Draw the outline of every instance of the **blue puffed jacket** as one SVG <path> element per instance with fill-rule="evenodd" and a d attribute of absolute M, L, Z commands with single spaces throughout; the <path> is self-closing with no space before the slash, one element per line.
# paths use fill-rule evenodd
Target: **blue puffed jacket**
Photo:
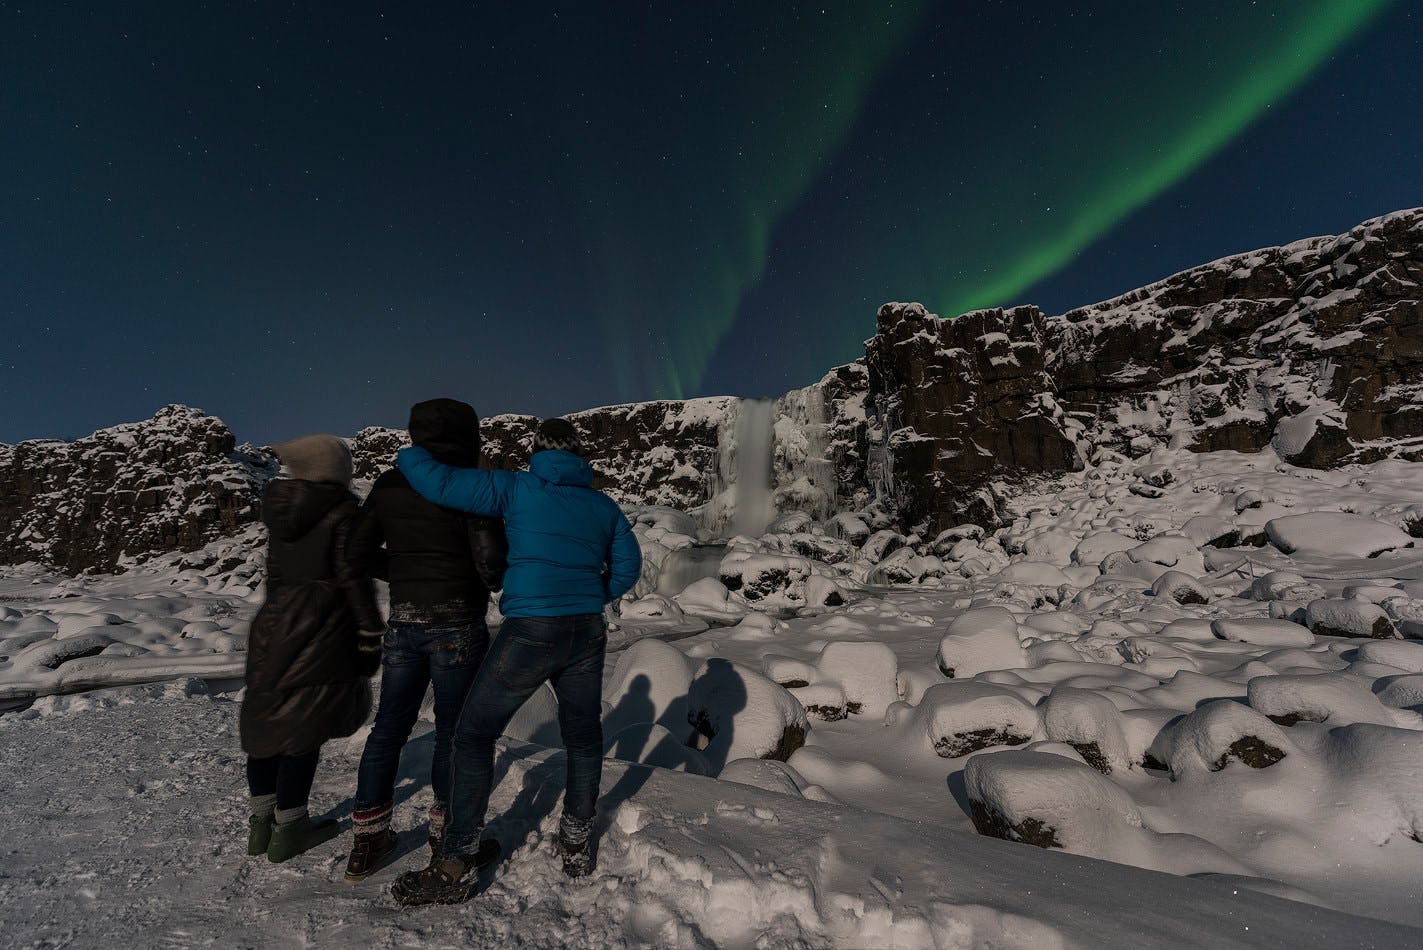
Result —
<path fill-rule="evenodd" d="M 547 617 L 601 612 L 605 604 L 620 597 L 635 585 L 641 573 L 641 550 L 626 518 L 613 500 L 591 487 L 592 471 L 585 459 L 560 449 L 533 453 L 529 470 L 516 472 L 456 467 L 442 464 L 421 447 L 403 449 L 398 456 L 398 468 L 416 492 L 438 505 L 474 514 L 503 517 L 510 552 L 499 606 L 505 617 Z"/>

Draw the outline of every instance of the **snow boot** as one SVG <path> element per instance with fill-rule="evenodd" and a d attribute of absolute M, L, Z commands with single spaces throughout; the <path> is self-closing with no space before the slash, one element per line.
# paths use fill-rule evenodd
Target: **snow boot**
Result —
<path fill-rule="evenodd" d="M 269 847 L 275 822 L 271 815 L 261 816 L 251 815 L 249 819 L 249 832 L 247 846 L 247 855 L 252 856 L 258 856 L 266 853 Z"/>
<path fill-rule="evenodd" d="M 308 815 L 286 823 L 276 823 L 273 828 L 267 854 L 269 860 L 273 863 L 281 863 L 316 847 L 340 834 L 340 824 L 333 819 L 314 820 Z"/>
<path fill-rule="evenodd" d="M 578 878 L 586 876 L 592 872 L 594 863 L 592 841 L 593 819 L 580 819 L 564 814 L 560 823 L 558 842 L 558 852 L 562 858 L 564 872 L 571 878 Z"/>
<path fill-rule="evenodd" d="M 395 851 L 399 842 L 397 834 L 388 828 L 376 832 L 356 834 L 345 873 L 345 880 L 352 882 L 358 882 L 364 880 L 381 867 Z"/>
<path fill-rule="evenodd" d="M 480 842 L 477 852 L 472 858 L 462 857 L 434 858 L 425 869 L 404 874 L 391 886 L 391 895 L 400 904 L 406 906 L 460 903 L 474 896 L 479 890 L 479 873 L 497 860 L 502 852 L 498 840 L 486 839 Z"/>

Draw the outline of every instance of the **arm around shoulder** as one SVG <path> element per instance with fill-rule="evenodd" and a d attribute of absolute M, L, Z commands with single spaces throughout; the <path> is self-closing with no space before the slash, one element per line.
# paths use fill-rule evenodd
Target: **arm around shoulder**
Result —
<path fill-rule="evenodd" d="M 412 447 L 401 450 L 397 455 L 399 469 L 416 492 L 430 501 L 448 508 L 485 516 L 501 516 L 506 512 L 516 473 L 450 466 L 438 461 L 423 448 Z"/>

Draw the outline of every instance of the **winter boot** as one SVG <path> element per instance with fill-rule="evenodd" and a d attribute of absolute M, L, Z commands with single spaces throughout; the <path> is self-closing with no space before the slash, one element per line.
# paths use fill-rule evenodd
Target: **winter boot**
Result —
<path fill-rule="evenodd" d="M 369 808 L 358 807 L 353 811 L 354 842 L 345 874 L 346 880 L 356 882 L 363 880 L 378 869 L 398 846 L 398 837 L 390 827 L 393 803 L 388 801 Z"/>
<path fill-rule="evenodd" d="M 247 846 L 247 855 L 252 856 L 258 856 L 266 853 L 269 847 L 275 822 L 271 815 L 261 816 L 251 815 L 249 819 L 249 832 Z"/>
<path fill-rule="evenodd" d="M 360 882 L 379 869 L 395 851 L 399 842 L 397 834 L 390 828 L 371 833 L 357 833 L 348 861 L 345 878 L 348 882 Z"/>
<path fill-rule="evenodd" d="M 340 824 L 333 819 L 314 820 L 307 814 L 286 822 L 277 822 L 273 828 L 267 855 L 271 863 L 281 863 L 318 846 L 340 834 Z"/>
<path fill-rule="evenodd" d="M 270 842 L 275 815 L 277 795 L 270 794 L 252 795 L 249 801 L 249 818 L 248 855 L 253 856 L 265 854 Z"/>
<path fill-rule="evenodd" d="M 416 906 L 430 904 L 452 904 L 462 902 L 474 896 L 479 890 L 479 873 L 497 860 L 502 852 L 498 840 L 486 839 L 480 842 L 477 852 L 471 857 L 436 857 L 425 869 L 404 874 L 391 886 L 391 896 L 403 906 Z"/>
<path fill-rule="evenodd" d="M 593 870 L 594 858 L 592 843 L 593 820 L 577 818 L 564 814 L 560 822 L 558 845 L 558 852 L 562 858 L 564 871 L 570 878 L 578 878 L 586 876 Z"/>

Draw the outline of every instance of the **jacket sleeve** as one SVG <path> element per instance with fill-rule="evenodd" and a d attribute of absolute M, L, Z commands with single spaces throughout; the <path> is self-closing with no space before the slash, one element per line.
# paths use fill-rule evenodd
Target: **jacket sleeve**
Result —
<path fill-rule="evenodd" d="M 336 529 L 335 557 L 336 581 L 356 619 L 358 627 L 358 650 L 357 669 L 364 675 L 373 675 L 380 667 L 381 647 L 385 624 L 380 614 L 371 577 L 357 569 L 347 554 L 350 533 L 355 515 L 339 524 Z"/>
<path fill-rule="evenodd" d="M 638 541 L 625 515 L 615 507 L 614 532 L 610 550 L 608 592 L 608 601 L 614 601 L 633 588 L 641 577 L 642 557 Z"/>
<path fill-rule="evenodd" d="M 423 447 L 410 447 L 398 452 L 398 467 L 416 492 L 433 503 L 464 512 L 487 516 L 504 516 L 512 496 L 515 473 L 449 466 L 439 462 Z"/>
<path fill-rule="evenodd" d="M 379 482 L 372 490 L 368 498 L 351 521 L 346 546 L 346 555 L 353 568 L 359 573 L 382 580 L 388 580 L 388 558 L 384 546 L 385 540 L 382 526 L 376 509 L 381 491 Z"/>
<path fill-rule="evenodd" d="M 507 565 L 508 545 L 502 521 L 496 518 L 471 516 L 466 519 L 466 527 L 471 555 L 477 574 L 488 590 L 499 592 Z"/>

